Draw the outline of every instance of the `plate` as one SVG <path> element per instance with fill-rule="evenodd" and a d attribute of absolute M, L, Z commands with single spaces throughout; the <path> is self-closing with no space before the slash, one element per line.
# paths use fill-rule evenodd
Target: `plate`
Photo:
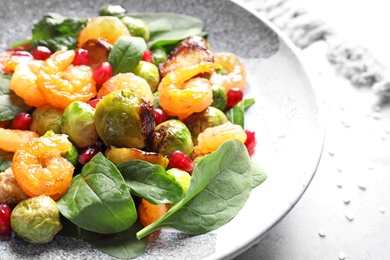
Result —
<path fill-rule="evenodd" d="M 268 179 L 253 191 L 245 206 L 231 222 L 214 232 L 203 235 L 188 235 L 168 229 L 163 231 L 158 238 L 152 241 L 150 247 L 139 259 L 205 259 L 209 260 L 234 258 L 257 242 L 291 210 L 301 197 L 315 174 L 322 152 L 324 132 L 323 123 L 315 92 L 299 58 L 298 52 L 290 41 L 273 25 L 254 11 L 246 8 L 239 1 L 195 0 L 146 0 L 142 1 L 132 0 L 122 1 L 115 1 L 131 12 L 144 11 L 181 13 L 197 17 L 205 21 L 205 31 L 209 33 L 208 40 L 214 52 L 227 51 L 235 53 L 243 59 L 248 75 L 248 84 L 245 95 L 256 99 L 256 103 L 246 112 L 246 128 L 255 129 L 258 144 L 252 158 L 268 172 Z M 1 0 L 2 7 L 0 13 L 0 49 L 5 50 L 9 44 L 30 34 L 31 25 L 48 12 L 56 12 L 67 16 L 88 17 L 97 15 L 98 9 L 108 2 L 103 0 L 85 1 L 64 0 L 60 1 L 47 1 L 31 0 L 22 2 Z M 34 245 L 25 243 L 18 239 L 0 243 L 0 250 L 4 259 L 48 259 L 52 258 L 71 259 L 110 259 L 112 258 L 93 249 L 81 241 L 57 237 L 48 245 Z"/>

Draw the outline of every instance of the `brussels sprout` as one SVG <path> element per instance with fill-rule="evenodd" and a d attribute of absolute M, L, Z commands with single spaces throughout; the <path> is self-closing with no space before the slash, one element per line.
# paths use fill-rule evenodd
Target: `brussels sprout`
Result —
<path fill-rule="evenodd" d="M 209 127 L 212 127 L 226 123 L 228 120 L 225 114 L 220 110 L 214 107 L 208 107 L 207 109 L 202 112 L 192 114 L 190 116 L 183 120 L 183 122 L 187 127 L 191 133 L 192 137 L 192 140 L 195 146 L 197 143 L 197 138 L 199 134 Z"/>
<path fill-rule="evenodd" d="M 165 61 L 166 60 L 168 56 L 166 51 L 162 48 L 156 48 L 150 51 L 152 51 L 152 63 L 156 65 L 157 66 L 161 63 Z"/>
<path fill-rule="evenodd" d="M 109 4 L 105 4 L 107 5 L 102 6 L 100 10 L 99 11 L 99 15 L 102 16 L 114 16 L 124 14 L 127 12 L 126 9 L 119 5 Z"/>
<path fill-rule="evenodd" d="M 121 18 L 122 23 L 126 26 L 132 36 L 144 38 L 145 42 L 148 42 L 150 37 L 149 29 L 148 28 L 146 23 L 141 19 L 128 16 L 123 16 L 125 17 Z"/>
<path fill-rule="evenodd" d="M 141 60 L 137 66 L 132 72 L 136 75 L 145 79 L 148 83 L 153 93 L 156 91 L 160 80 L 159 72 L 157 66 L 152 63 L 144 61 Z"/>
<path fill-rule="evenodd" d="M 16 205 L 11 214 L 10 220 L 12 228 L 19 237 L 28 242 L 33 243 L 41 244 L 50 242 L 57 233 L 62 229 L 62 225 L 60 222 L 60 215 L 58 207 L 55 201 L 48 196 L 44 195 L 39 195 L 41 196 L 32 197 L 22 201 Z"/>
<path fill-rule="evenodd" d="M 97 105 L 94 119 L 96 128 L 100 138 L 101 138 L 106 145 L 112 145 L 116 147 L 141 148 L 145 147 L 153 132 L 155 124 L 155 119 L 152 105 L 146 100 L 136 95 L 127 89 L 115 91 L 105 96 Z"/>
<path fill-rule="evenodd" d="M 69 136 L 69 140 L 78 148 L 83 148 L 95 144 L 98 138 L 99 137 L 94 124 L 94 119 L 95 109 L 88 104 L 84 102 L 80 101 L 75 101 L 66 107 L 62 116 L 61 123 L 61 132 Z"/>
<path fill-rule="evenodd" d="M 156 126 L 152 140 L 150 145 L 152 150 L 163 155 L 168 157 L 172 152 L 176 150 L 180 150 L 188 155 L 192 154 L 193 148 L 193 142 L 191 138 L 191 134 L 189 130 L 184 123 L 179 120 L 175 119 L 171 119 L 166 121 L 165 121 Z"/>
<path fill-rule="evenodd" d="M 224 87 L 221 86 L 216 84 L 213 84 L 212 87 L 213 101 L 211 105 L 213 107 L 217 108 L 222 111 L 226 108 L 227 98 L 227 94 Z"/>
<path fill-rule="evenodd" d="M 187 193 L 190 183 L 191 179 L 191 175 L 187 172 L 177 168 L 172 168 L 168 170 L 167 169 L 167 173 L 175 178 L 176 181 L 180 184 L 183 189 L 184 195 Z"/>
<path fill-rule="evenodd" d="M 36 132 L 40 136 L 44 135 L 47 131 L 52 130 L 57 134 L 57 133 L 61 133 L 61 119 L 63 112 L 64 111 L 60 109 L 53 106 L 49 104 L 46 104 L 42 106 L 35 109 L 32 114 L 32 123 L 30 127 L 30 130 Z"/>

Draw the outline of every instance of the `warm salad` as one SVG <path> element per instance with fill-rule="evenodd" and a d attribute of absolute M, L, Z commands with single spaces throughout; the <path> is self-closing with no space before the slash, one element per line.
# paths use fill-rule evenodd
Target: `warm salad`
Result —
<path fill-rule="evenodd" d="M 235 54 L 227 52 L 214 52 L 208 42 L 203 22 L 197 18 L 173 13 L 128 13 L 122 6 L 106 5 L 99 10 L 99 15 L 86 19 L 67 17 L 54 13 L 48 13 L 33 26 L 31 38 L 15 43 L 0 56 L 0 239 L 9 239 L 15 235 L 30 243 L 48 243 L 56 236 L 69 236 L 82 239 L 101 251 L 119 258 L 134 258 L 142 254 L 148 245 L 148 236 L 166 227 L 193 234 L 207 233 L 224 225 L 234 218 L 244 205 L 252 190 L 266 179 L 266 174 L 249 158 L 256 145 L 255 133 L 245 128 L 244 113 L 255 102 L 253 98 L 245 98 L 246 72 L 243 64 Z"/>

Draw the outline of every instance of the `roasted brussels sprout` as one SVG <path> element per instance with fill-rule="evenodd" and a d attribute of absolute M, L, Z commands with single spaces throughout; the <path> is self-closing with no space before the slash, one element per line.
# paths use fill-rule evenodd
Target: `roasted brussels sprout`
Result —
<path fill-rule="evenodd" d="M 36 132 L 40 136 L 44 135 L 47 131 L 51 130 L 55 133 L 61 133 L 61 119 L 63 112 L 64 111 L 60 109 L 53 106 L 49 104 L 46 104 L 42 106 L 35 109 L 32 114 L 32 123 L 30 127 L 30 130 Z"/>
<path fill-rule="evenodd" d="M 153 133 L 155 122 L 154 112 L 151 104 L 145 99 L 139 97 L 129 90 L 127 89 L 115 91 L 107 95 L 97 104 L 94 120 L 97 131 L 100 137 L 106 145 L 112 145 L 116 147 L 142 148 L 146 146 Z"/>
<path fill-rule="evenodd" d="M 183 120 L 183 122 L 187 127 L 191 133 L 192 137 L 192 140 L 195 146 L 197 143 L 197 138 L 199 134 L 209 127 L 213 127 L 227 122 L 228 120 L 225 114 L 220 110 L 214 107 L 208 107 L 205 111 L 197 113 L 195 113 Z"/>
<path fill-rule="evenodd" d="M 172 168 L 168 170 L 167 169 L 167 173 L 175 178 L 176 181 L 180 184 L 183 189 L 184 196 L 187 192 L 190 184 L 191 179 L 191 175 L 187 172 L 177 168 Z"/>
<path fill-rule="evenodd" d="M 191 137 L 191 133 L 184 123 L 179 120 L 175 119 L 171 119 L 161 123 L 155 127 L 154 134 L 150 145 L 152 150 L 163 155 L 168 157 L 172 152 L 176 150 L 180 150 L 188 155 L 192 154 L 193 148 L 193 142 Z"/>
<path fill-rule="evenodd" d="M 114 16 L 126 13 L 127 12 L 126 9 L 119 5 L 111 4 L 107 4 L 103 6 L 102 6 L 99 11 L 99 15 L 102 16 Z"/>
<path fill-rule="evenodd" d="M 81 148 L 86 147 L 92 145 L 96 142 L 99 137 L 94 123 L 94 119 L 95 109 L 87 103 L 80 101 L 75 101 L 70 104 L 64 111 L 61 121 L 61 133 L 68 135 L 69 139 L 77 148 Z"/>
<path fill-rule="evenodd" d="M 144 61 L 141 60 L 137 66 L 132 72 L 136 75 L 145 79 L 148 83 L 153 93 L 156 91 L 160 80 L 159 72 L 157 66 L 152 63 Z"/>
<path fill-rule="evenodd" d="M 211 105 L 211 106 L 216 108 L 222 111 L 226 108 L 227 98 L 227 94 L 224 87 L 220 86 L 222 85 L 213 84 L 212 87 L 213 101 Z"/>
<path fill-rule="evenodd" d="M 167 59 L 168 55 L 166 51 L 161 46 L 160 48 L 156 48 L 151 50 L 152 54 L 152 63 L 156 65 L 157 66 L 161 63 L 165 61 Z"/>
<path fill-rule="evenodd" d="M 122 23 L 126 26 L 132 36 L 144 38 L 145 42 L 148 42 L 150 37 L 150 34 L 146 23 L 141 19 L 133 17 L 127 16 L 123 16 L 125 17 L 121 18 Z"/>
<path fill-rule="evenodd" d="M 112 48 L 112 45 L 102 39 L 97 39 L 93 38 L 88 40 L 84 42 L 81 48 L 87 50 L 91 68 L 94 69 L 104 62 L 108 61 L 108 57 L 110 52 Z"/>
<path fill-rule="evenodd" d="M 10 220 L 12 228 L 19 237 L 28 242 L 33 243 L 41 244 L 50 242 L 57 233 L 62 229 L 62 225 L 60 222 L 60 215 L 58 207 L 55 201 L 48 196 L 44 195 L 39 195 L 41 196 L 32 197 L 22 201 L 16 205 L 11 214 L 11 218 Z"/>

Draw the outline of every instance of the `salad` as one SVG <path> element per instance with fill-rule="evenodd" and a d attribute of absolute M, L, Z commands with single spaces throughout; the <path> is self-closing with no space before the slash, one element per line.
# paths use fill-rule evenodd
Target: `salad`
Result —
<path fill-rule="evenodd" d="M 118 258 L 136 258 L 146 251 L 150 234 L 158 235 L 162 228 L 171 228 L 191 234 L 203 234 L 218 229 L 234 218 L 244 205 L 252 190 L 266 180 L 267 176 L 260 166 L 251 161 L 250 155 L 256 146 L 255 132 L 245 128 L 245 112 L 255 102 L 254 98 L 245 98 L 246 73 L 243 63 L 233 52 L 212 52 L 202 21 L 194 17 L 171 13 L 130 13 L 121 6 L 108 4 L 102 7 L 97 16 L 84 19 L 64 16 L 50 12 L 34 24 L 30 38 L 15 43 L 0 56 L 0 97 L 3 106 L 0 110 L 0 239 L 7 239 L 17 236 L 28 242 L 37 244 L 48 243 L 56 236 L 68 236 L 83 240 L 103 252 Z"/>

